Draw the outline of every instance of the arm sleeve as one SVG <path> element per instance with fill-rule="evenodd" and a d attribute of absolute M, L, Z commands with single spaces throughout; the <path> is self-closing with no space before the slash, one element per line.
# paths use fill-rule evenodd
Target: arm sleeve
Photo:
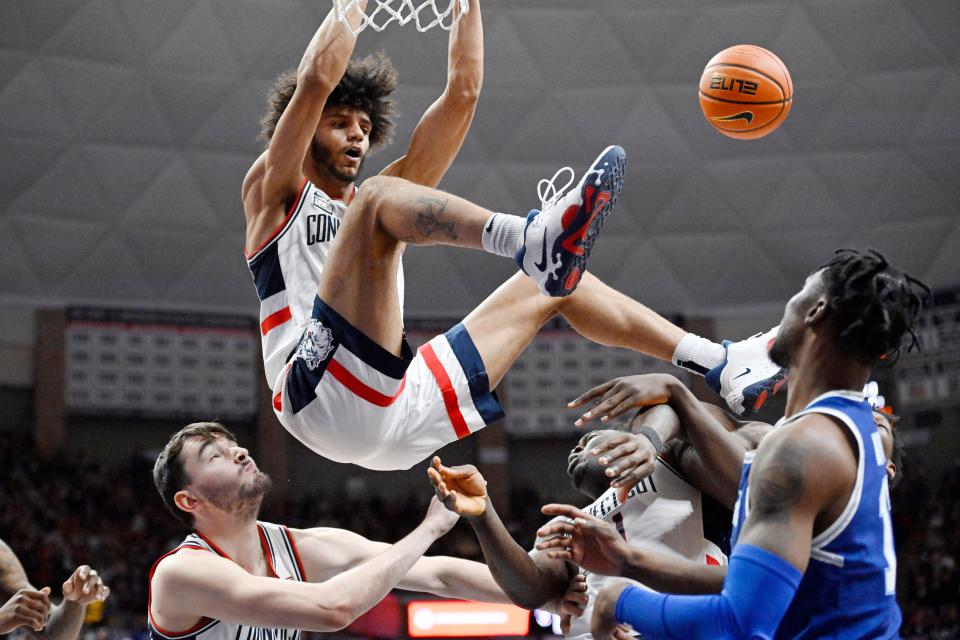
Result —
<path fill-rule="evenodd" d="M 798 588 L 802 575 L 798 570 L 777 555 L 752 545 L 738 545 L 730 559 L 723 590 L 720 595 L 700 596 L 667 595 L 630 587 L 623 592 L 617 602 L 615 613 L 617 622 L 629 624 L 647 640 L 661 639 L 732 638 L 766 639 L 773 637 Z"/>

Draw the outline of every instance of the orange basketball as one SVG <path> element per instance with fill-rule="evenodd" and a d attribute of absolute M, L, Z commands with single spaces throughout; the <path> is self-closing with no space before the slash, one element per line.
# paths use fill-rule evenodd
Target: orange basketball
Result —
<path fill-rule="evenodd" d="M 792 105 L 793 85 L 789 72 L 780 58 L 766 49 L 753 45 L 737 45 L 719 52 L 706 65 L 699 83 L 699 102 L 706 119 L 712 126 L 725 135 L 739 139 L 753 139 L 762 137 L 774 131 L 786 118 Z"/>

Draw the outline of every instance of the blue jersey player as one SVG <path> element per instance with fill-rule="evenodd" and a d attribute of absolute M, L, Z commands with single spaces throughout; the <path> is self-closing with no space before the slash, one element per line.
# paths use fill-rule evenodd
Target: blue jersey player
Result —
<path fill-rule="evenodd" d="M 916 344 L 913 326 L 920 309 L 929 297 L 929 288 L 891 266 L 879 253 L 844 250 L 808 278 L 803 289 L 789 301 L 770 358 L 791 372 L 785 417 L 743 464 L 728 569 L 677 567 L 673 577 L 685 593 L 707 593 L 722 578 L 722 591 L 715 595 L 670 595 L 615 584 L 598 595 L 592 624 L 595 638 L 617 636 L 616 624 L 627 623 L 646 638 L 897 638 L 902 617 L 895 599 L 896 562 L 889 508 L 887 460 L 871 408 L 860 391 L 879 359 L 897 352 L 905 338 Z M 568 547 L 578 536 L 576 529 L 594 525 L 579 517 L 568 525 Z M 667 385 L 653 402 L 674 403 L 671 394 L 680 392 Z"/>

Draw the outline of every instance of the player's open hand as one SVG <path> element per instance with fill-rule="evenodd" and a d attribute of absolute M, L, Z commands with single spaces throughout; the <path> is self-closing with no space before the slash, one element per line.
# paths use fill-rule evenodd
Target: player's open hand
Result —
<path fill-rule="evenodd" d="M 646 374 L 616 378 L 591 389 L 568 404 L 572 408 L 580 407 L 591 401 L 597 401 L 597 405 L 584 413 L 574 424 L 579 427 L 597 418 L 604 423 L 627 412 L 632 409 L 667 403 L 670 398 L 670 386 L 677 380 L 672 376 L 665 374 Z"/>
<path fill-rule="evenodd" d="M 434 487 L 437 496 L 448 509 L 460 515 L 471 517 L 475 517 L 483 514 L 486 508 L 487 497 L 485 480 L 477 469 L 472 465 L 462 465 L 454 467 L 442 466 L 441 458 L 435 455 L 428 470 L 428 475 Z"/>
<path fill-rule="evenodd" d="M 591 454 L 599 456 L 598 461 L 604 468 L 604 473 L 611 480 L 610 486 L 618 490 L 618 496 L 621 502 L 626 502 L 628 492 L 645 478 L 653 473 L 658 453 L 652 441 L 644 435 L 625 432 L 603 440 L 589 450 Z M 641 413 L 633 421 L 642 420 Z"/>
<path fill-rule="evenodd" d="M 589 571 L 604 575 L 619 576 L 630 552 L 629 548 L 612 524 L 588 514 L 570 505 L 548 504 L 541 508 L 544 514 L 562 517 L 541 527 L 537 532 L 538 538 L 542 538 L 536 545 L 536 549 L 546 551 L 548 557 L 574 563 Z"/>
<path fill-rule="evenodd" d="M 106 600 L 110 593 L 110 589 L 104 584 L 97 571 L 86 565 L 82 565 L 76 569 L 68 580 L 62 584 L 62 593 L 65 600 L 75 602 L 81 605 L 87 605 L 93 602 Z"/>
<path fill-rule="evenodd" d="M 42 630 L 48 622 L 51 605 L 49 597 L 50 587 L 45 587 L 39 590 L 25 588 L 18 591 L 5 603 L 0 608 L 0 635 L 6 634 L 20 627 L 25 627 L 33 631 L 38 632 Z"/>
<path fill-rule="evenodd" d="M 630 584 L 624 581 L 612 584 L 600 590 L 595 601 L 591 623 L 592 636 L 597 640 L 631 640 L 633 636 L 628 626 L 617 623 L 615 617 L 616 604 L 621 594 Z"/>

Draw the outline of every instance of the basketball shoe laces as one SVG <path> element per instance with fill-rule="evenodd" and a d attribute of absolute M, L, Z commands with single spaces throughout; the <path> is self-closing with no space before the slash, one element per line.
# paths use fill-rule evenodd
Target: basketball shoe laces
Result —
<path fill-rule="evenodd" d="M 567 166 L 560 169 L 549 179 L 541 179 L 538 183 L 537 187 L 538 195 L 541 201 L 541 211 L 552 206 L 564 196 L 566 192 L 574 182 L 576 178 L 576 174 L 571 167 Z M 557 188 L 556 183 L 563 173 L 568 173 L 569 177 L 562 187 Z"/>

